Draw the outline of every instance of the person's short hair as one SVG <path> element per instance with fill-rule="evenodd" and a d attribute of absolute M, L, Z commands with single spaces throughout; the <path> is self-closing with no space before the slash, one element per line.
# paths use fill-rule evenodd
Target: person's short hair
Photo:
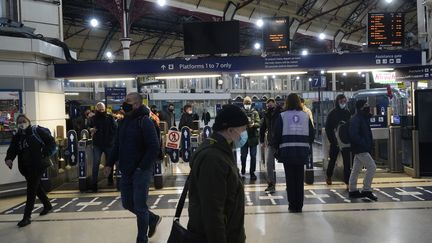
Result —
<path fill-rule="evenodd" d="M 266 101 L 267 104 L 271 102 L 276 103 L 275 100 L 276 99 L 270 98 Z"/>
<path fill-rule="evenodd" d="M 306 102 L 305 101 L 304 98 L 300 97 L 301 104 L 302 103 Z"/>
<path fill-rule="evenodd" d="M 30 125 L 31 121 L 25 114 L 19 114 L 16 119 L 17 123 L 20 118 L 24 118 Z"/>
<path fill-rule="evenodd" d="M 95 107 L 98 108 L 96 107 L 101 106 L 105 107 L 105 104 L 102 102 L 98 102 Z"/>
<path fill-rule="evenodd" d="M 155 105 L 151 105 L 151 107 L 149 108 L 153 109 L 157 109 L 157 106 Z"/>
<path fill-rule="evenodd" d="M 168 107 L 172 106 L 175 107 L 173 103 L 169 103 L 168 106 Z"/>
<path fill-rule="evenodd" d="M 303 110 L 302 107 L 300 97 L 295 93 L 291 93 L 287 98 L 285 104 L 285 110 L 295 110 L 299 111 Z"/>
<path fill-rule="evenodd" d="M 185 111 L 190 108 L 192 108 L 192 105 L 190 104 L 186 104 L 183 109 Z"/>
<path fill-rule="evenodd" d="M 143 103 L 143 96 L 137 92 L 132 92 L 126 95 L 129 96 L 133 96 L 137 101 L 138 102 L 141 104 Z"/>

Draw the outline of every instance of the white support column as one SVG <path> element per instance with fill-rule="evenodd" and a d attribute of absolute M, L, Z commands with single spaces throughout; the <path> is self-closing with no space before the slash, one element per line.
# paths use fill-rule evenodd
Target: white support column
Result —
<path fill-rule="evenodd" d="M 369 90 L 370 88 L 370 73 L 366 73 L 365 77 L 366 85 L 366 89 Z"/>
<path fill-rule="evenodd" d="M 337 86 L 336 73 L 332 73 L 332 91 L 337 91 Z"/>

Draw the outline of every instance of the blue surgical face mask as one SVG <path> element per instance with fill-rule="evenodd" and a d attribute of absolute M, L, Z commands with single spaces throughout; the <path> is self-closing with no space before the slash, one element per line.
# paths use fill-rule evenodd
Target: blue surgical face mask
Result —
<path fill-rule="evenodd" d="M 248 134 L 246 130 L 244 131 L 240 134 L 240 136 L 239 140 L 234 141 L 234 143 L 236 148 L 241 148 L 247 143 L 248 139 Z"/>

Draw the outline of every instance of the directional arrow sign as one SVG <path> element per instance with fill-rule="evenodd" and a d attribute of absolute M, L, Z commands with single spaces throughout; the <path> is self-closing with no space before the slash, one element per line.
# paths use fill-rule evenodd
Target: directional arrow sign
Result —
<path fill-rule="evenodd" d="M 75 138 L 73 134 L 70 134 L 70 138 L 71 142 L 73 142 Z"/>
<path fill-rule="evenodd" d="M 161 67 L 162 70 L 165 70 L 167 68 L 165 67 L 167 66 L 163 65 Z"/>
<path fill-rule="evenodd" d="M 184 133 L 183 133 L 185 138 L 188 138 L 188 134 L 190 134 L 185 130 L 184 129 Z"/>

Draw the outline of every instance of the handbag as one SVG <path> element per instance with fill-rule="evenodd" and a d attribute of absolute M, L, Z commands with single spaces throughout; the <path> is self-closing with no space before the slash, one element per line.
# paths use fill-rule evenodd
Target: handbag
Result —
<path fill-rule="evenodd" d="M 168 243 L 204 243 L 208 242 L 206 241 L 205 237 L 196 234 L 183 227 L 180 223 L 180 218 L 184 205 L 186 197 L 189 188 L 189 184 L 190 174 L 187 179 L 180 198 L 177 206 L 172 227 L 171 230 L 169 238 L 167 242 Z"/>

